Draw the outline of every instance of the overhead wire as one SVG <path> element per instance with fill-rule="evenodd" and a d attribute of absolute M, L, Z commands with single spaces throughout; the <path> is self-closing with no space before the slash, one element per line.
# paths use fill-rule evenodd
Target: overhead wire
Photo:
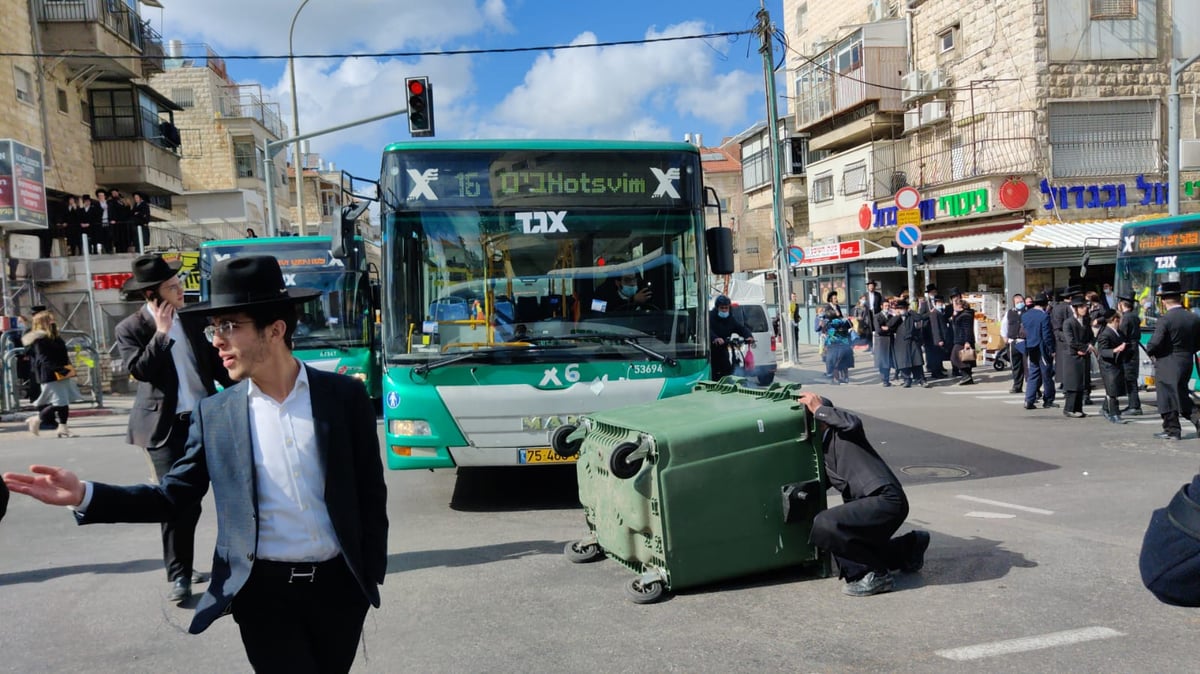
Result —
<path fill-rule="evenodd" d="M 754 33 L 752 29 L 736 31 L 725 31 L 700 34 L 601 42 L 597 43 L 517 47 L 422 51 L 403 51 L 278 55 L 247 54 L 219 55 L 222 60 L 285 60 L 294 59 L 311 60 L 365 58 L 399 58 L 495 54 L 583 49 L 618 46 L 628 46 L 679 41 L 719 38 L 731 38 Z M 45 53 L 29 52 L 0 52 L 0 56 L 7 57 L 82 59 L 96 58 L 94 54 Z M 184 60 L 196 60 L 208 58 L 208 54 L 168 56 L 142 54 L 129 57 L 141 60 L 166 58 Z"/>

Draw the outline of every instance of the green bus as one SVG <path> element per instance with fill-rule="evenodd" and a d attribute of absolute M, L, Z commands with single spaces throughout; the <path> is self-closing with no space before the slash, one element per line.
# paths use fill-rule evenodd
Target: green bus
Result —
<path fill-rule="evenodd" d="M 298 306 L 298 323 L 293 336 L 295 356 L 301 361 L 320 369 L 348 375 L 363 381 L 372 399 L 379 400 L 381 396 L 379 341 L 376 328 L 378 317 L 378 276 L 376 267 L 368 259 L 368 246 L 357 236 L 342 258 L 334 255 L 330 236 L 291 236 L 235 239 L 203 242 L 200 247 L 201 299 L 208 300 L 209 280 L 213 263 L 231 256 L 262 254 L 272 255 L 278 259 L 287 285 L 322 290 L 320 295 Z"/>
<path fill-rule="evenodd" d="M 1179 281 L 1184 291 L 1183 304 L 1189 310 L 1200 313 L 1200 213 L 1129 223 L 1121 228 L 1116 261 L 1114 289 L 1117 296 L 1134 298 L 1142 319 L 1142 344 L 1148 343 L 1162 309 L 1156 298 L 1157 287 L 1164 281 Z M 1139 380 L 1142 385 L 1153 386 L 1153 364 L 1142 349 L 1139 353 L 1140 363 Z M 1200 379 L 1194 369 L 1191 382 L 1192 390 L 1200 391 Z"/>
<path fill-rule="evenodd" d="M 730 273 L 731 246 L 727 228 L 704 229 L 705 195 L 697 147 L 686 143 L 573 141 L 475 141 L 404 142 L 391 145 L 384 150 L 379 188 L 382 235 L 383 350 L 387 464 L 392 469 L 549 464 L 575 460 L 552 449 L 575 426 L 580 415 L 685 393 L 708 373 L 706 250 L 714 273 Z M 609 291 L 634 282 L 650 296 L 640 304 L 623 301 Z"/>

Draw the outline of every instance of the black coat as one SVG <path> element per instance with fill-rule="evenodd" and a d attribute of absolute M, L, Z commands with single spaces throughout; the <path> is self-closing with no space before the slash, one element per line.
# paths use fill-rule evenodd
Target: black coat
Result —
<path fill-rule="evenodd" d="M 1126 395 L 1124 368 L 1125 362 L 1132 359 L 1128 344 L 1119 354 L 1112 351 L 1121 345 L 1126 344 L 1125 339 L 1118 331 L 1106 325 L 1095 338 L 1095 346 L 1099 359 L 1099 365 L 1100 373 L 1104 383 L 1106 396 L 1115 397 Z"/>
<path fill-rule="evenodd" d="M 1070 305 L 1069 301 L 1061 301 L 1053 305 L 1049 312 L 1051 328 L 1055 338 L 1055 357 L 1058 362 L 1064 362 L 1069 351 L 1067 339 L 1063 329 L 1065 322 L 1072 319 L 1074 312 Z M 1061 370 L 1056 369 L 1055 375 L 1059 382 L 1063 382 Z"/>
<path fill-rule="evenodd" d="M 735 315 L 731 310 L 729 317 L 725 318 L 720 317 L 716 308 L 712 308 L 709 314 L 709 323 L 710 339 L 715 341 L 718 337 L 727 341 L 733 334 L 737 334 L 746 339 L 751 338 L 753 334 Z"/>
<path fill-rule="evenodd" d="M 893 368 L 895 363 L 893 354 L 895 326 L 891 324 L 892 316 L 886 312 L 882 311 L 873 316 L 873 322 L 875 326 L 872 350 L 877 368 L 889 370 Z"/>
<path fill-rule="evenodd" d="M 1194 607 L 1200 605 L 1200 552 L 1200 539 L 1192 532 L 1200 531 L 1200 473 L 1175 494 L 1168 506 L 1154 511 L 1144 537 L 1139 560 L 1140 573 L 1144 584 L 1160 601 L 1173 605 Z"/>
<path fill-rule="evenodd" d="M 63 340 L 57 337 L 51 337 L 45 331 L 35 330 L 23 334 L 22 343 L 30 356 L 31 362 L 31 372 L 38 382 L 42 384 L 58 381 L 55 372 L 62 371 L 70 362 L 67 348 Z"/>
<path fill-rule="evenodd" d="M 902 370 L 915 367 L 923 367 L 924 363 L 921 346 L 924 328 L 927 322 L 909 310 L 902 316 L 892 317 L 895 324 L 893 328 L 894 334 L 894 340 L 893 350 L 896 367 Z"/>
<path fill-rule="evenodd" d="M 1187 412 L 1191 409 L 1188 384 L 1193 368 L 1193 358 L 1198 346 L 1197 339 L 1200 328 L 1200 317 L 1180 306 L 1169 310 L 1157 320 L 1154 332 L 1146 346 L 1147 353 L 1155 358 L 1155 375 L 1157 382 L 1157 408 L 1160 413 Z"/>
<path fill-rule="evenodd" d="M 1123 364 L 1126 381 L 1134 381 L 1138 378 L 1140 361 L 1141 322 L 1135 307 L 1133 311 L 1123 313 L 1120 321 L 1119 330 L 1128 345 L 1126 349 L 1127 359 Z"/>
<path fill-rule="evenodd" d="M 861 419 L 854 414 L 825 404 L 816 410 L 815 418 L 826 425 L 822 441 L 825 469 L 830 485 L 840 493 L 844 501 L 848 502 L 871 495 L 884 485 L 890 485 L 902 493 L 900 482 L 887 464 L 873 448 L 866 436 Z"/>
<path fill-rule="evenodd" d="M 970 343 L 973 347 L 976 344 L 974 327 L 975 319 L 974 309 L 964 308 L 963 311 L 955 313 L 950 319 L 951 333 L 951 344 L 959 346 Z"/>
<path fill-rule="evenodd" d="M 155 448 L 165 445 L 175 420 L 179 386 L 179 380 L 171 348 L 174 341 L 166 335 L 157 333 L 155 323 L 147 313 L 144 304 L 133 314 L 123 320 L 116 326 L 115 333 L 118 349 L 125 368 L 139 382 L 134 403 L 129 416 L 127 442 L 140 447 Z M 200 377 L 208 395 L 215 394 L 217 382 L 226 388 L 235 384 L 219 361 L 216 350 L 202 335 L 203 326 L 190 317 L 181 316 L 184 330 L 196 359 Z"/>
<path fill-rule="evenodd" d="M 1084 317 L 1083 322 L 1074 318 L 1069 319 L 1063 323 L 1063 331 L 1066 341 L 1065 356 L 1059 363 L 1056 371 L 1061 375 L 1064 391 L 1086 391 L 1089 374 L 1089 347 L 1093 339 L 1093 334 L 1088 317 Z M 1085 355 L 1078 355 L 1081 351 Z"/>

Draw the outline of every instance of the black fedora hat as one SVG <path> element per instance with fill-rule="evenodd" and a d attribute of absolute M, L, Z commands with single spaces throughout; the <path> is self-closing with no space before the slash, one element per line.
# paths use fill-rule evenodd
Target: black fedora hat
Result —
<path fill-rule="evenodd" d="M 133 275 L 122 286 L 121 291 L 126 293 L 155 287 L 177 275 L 183 261 L 178 260 L 167 262 L 161 255 L 153 254 L 146 254 L 135 258 L 131 268 Z"/>
<path fill-rule="evenodd" d="M 254 255 L 222 259 L 214 264 L 210 284 L 210 300 L 181 308 L 180 313 L 204 315 L 226 312 L 234 312 L 284 302 L 300 302 L 321 295 L 321 290 L 302 288 L 287 288 L 277 259 L 268 255 Z"/>
<path fill-rule="evenodd" d="M 1070 303 L 1072 307 L 1084 306 L 1088 306 L 1088 302 L 1085 297 L 1081 295 L 1077 295 L 1072 297 Z"/>
<path fill-rule="evenodd" d="M 1131 305 L 1135 305 L 1136 303 L 1135 299 L 1131 296 L 1118 296 L 1117 299 L 1118 301 L 1127 302 Z"/>
<path fill-rule="evenodd" d="M 925 290 L 927 292 L 934 291 L 938 289 L 937 285 L 932 283 L 926 285 Z"/>
<path fill-rule="evenodd" d="M 1169 296 L 1182 294 L 1182 289 L 1181 284 L 1177 281 L 1163 281 L 1160 286 L 1157 293 L 1158 296 Z"/>
<path fill-rule="evenodd" d="M 1050 300 L 1048 296 L 1045 292 L 1039 292 L 1034 298 L 1034 304 L 1040 306 L 1046 306 Z"/>

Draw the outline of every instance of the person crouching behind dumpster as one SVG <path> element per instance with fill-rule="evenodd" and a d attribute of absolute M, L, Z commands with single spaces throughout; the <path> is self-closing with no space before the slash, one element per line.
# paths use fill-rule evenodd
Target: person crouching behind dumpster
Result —
<path fill-rule="evenodd" d="M 829 484 L 841 493 L 844 503 L 821 512 L 814 518 L 811 536 L 812 544 L 831 553 L 838 563 L 840 577 L 847 581 L 842 593 L 852 596 L 867 596 L 892 591 L 894 582 L 892 571 L 915 572 L 922 568 L 930 537 L 927 532 L 915 530 L 896 538 L 891 537 L 903 523 L 909 511 L 906 495 L 894 473 L 872 447 L 865 434 L 861 419 L 850 412 L 836 408 L 830 400 L 811 393 L 800 393 L 797 400 L 810 410 L 818 422 L 817 432 L 821 433 L 825 469 Z"/>

